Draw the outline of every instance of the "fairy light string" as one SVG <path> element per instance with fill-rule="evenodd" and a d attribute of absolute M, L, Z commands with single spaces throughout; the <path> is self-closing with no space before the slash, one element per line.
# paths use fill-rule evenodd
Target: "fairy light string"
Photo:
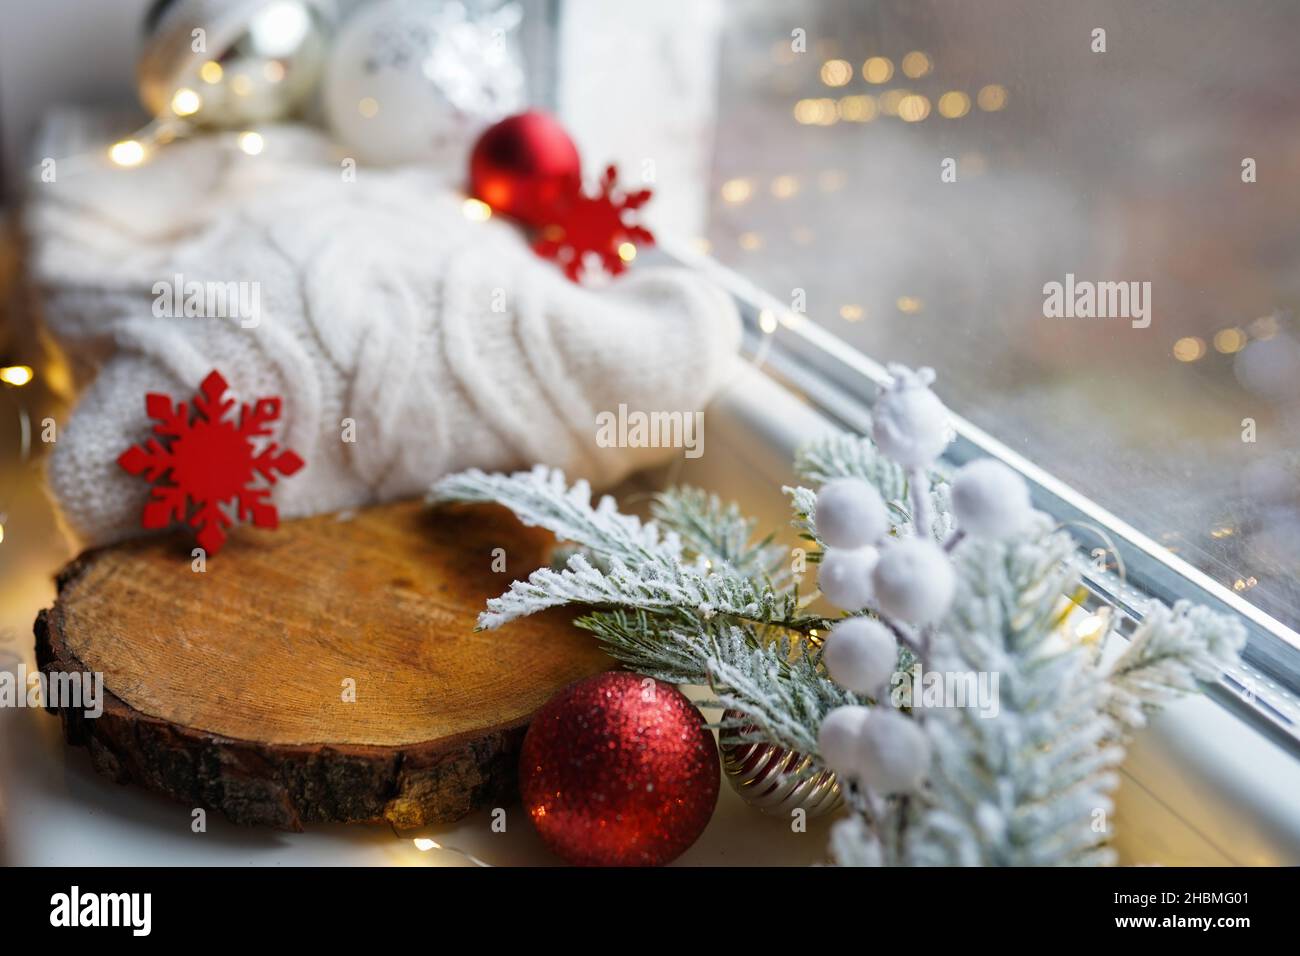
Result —
<path fill-rule="evenodd" d="M 10 396 L 14 402 L 18 426 L 18 459 L 11 475 L 6 479 L 0 497 L 0 543 L 4 542 L 6 525 L 8 521 L 9 505 L 18 482 L 18 477 L 30 460 L 31 446 L 31 428 L 30 417 L 20 390 L 33 379 L 32 369 L 27 366 L 7 366 L 0 369 L 0 390 Z"/>

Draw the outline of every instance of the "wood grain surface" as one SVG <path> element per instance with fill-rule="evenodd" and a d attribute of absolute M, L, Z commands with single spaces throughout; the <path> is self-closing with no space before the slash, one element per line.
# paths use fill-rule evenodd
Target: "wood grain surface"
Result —
<path fill-rule="evenodd" d="M 545 561 L 552 542 L 548 533 L 522 527 L 504 508 L 459 507 L 434 511 L 419 502 L 367 508 L 344 520 L 332 515 L 287 522 L 275 533 L 240 528 L 203 573 L 192 571 L 188 539 L 148 538 L 84 554 L 60 572 L 58 599 L 36 622 L 37 657 L 45 671 L 101 671 L 109 694 L 103 716 L 92 720 L 76 709 L 60 711 L 69 743 L 88 745 L 95 768 L 119 781 L 134 782 L 195 805 L 218 809 L 234 821 L 295 829 L 316 821 L 387 821 L 404 828 L 452 819 L 514 798 L 518 748 L 531 715 L 561 686 L 613 666 L 589 635 L 572 627 L 570 612 L 547 612 L 487 633 L 472 630 L 484 602 Z M 495 548 L 504 548 L 505 573 L 492 571 Z"/>

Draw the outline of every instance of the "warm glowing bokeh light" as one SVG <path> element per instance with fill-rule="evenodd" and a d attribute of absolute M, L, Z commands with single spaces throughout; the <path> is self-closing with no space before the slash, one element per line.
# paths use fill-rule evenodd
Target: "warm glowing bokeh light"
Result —
<path fill-rule="evenodd" d="M 964 117 L 969 113 L 971 105 L 970 98 L 966 93 L 959 91 L 947 91 L 938 100 L 938 111 L 944 118 L 953 119 Z"/>
<path fill-rule="evenodd" d="M 799 100 L 794 106 L 794 116 L 797 122 L 803 125 L 832 125 L 838 121 L 838 116 L 835 100 L 828 98 L 811 98 Z"/>
<path fill-rule="evenodd" d="M 203 105 L 200 97 L 194 90 L 187 88 L 180 88 L 174 94 L 171 101 L 172 112 L 179 117 L 191 116 L 199 111 Z"/>
<path fill-rule="evenodd" d="M 910 78 L 918 78 L 928 75 L 932 69 L 932 62 L 929 56 L 921 51 L 912 51 L 905 55 L 901 62 L 901 67 L 904 74 Z"/>
<path fill-rule="evenodd" d="M 491 207 L 486 203 L 476 198 L 468 198 L 463 203 L 462 210 L 465 218 L 471 221 L 482 222 L 487 220 L 491 217 L 492 213 Z"/>
<path fill-rule="evenodd" d="M 121 141 L 112 145 L 109 150 L 109 158 L 114 164 L 125 167 L 130 167 L 138 165 L 144 160 L 145 156 L 144 146 L 137 140 L 132 139 Z"/>
<path fill-rule="evenodd" d="M 724 182 L 721 188 L 721 196 L 725 202 L 736 204 L 744 203 L 751 198 L 753 191 L 753 184 L 751 180 L 744 178 L 734 178 Z"/>
<path fill-rule="evenodd" d="M 24 365 L 14 365 L 0 368 L 0 381 L 12 386 L 20 387 L 29 383 L 32 379 L 34 374 L 31 367 Z"/>
<path fill-rule="evenodd" d="M 790 175 L 782 175 L 774 178 L 771 183 L 770 188 L 772 195 L 779 199 L 791 198 L 797 194 L 800 188 L 798 179 Z"/>
<path fill-rule="evenodd" d="M 910 91 L 903 89 L 890 89 L 881 94 L 878 101 L 880 113 L 886 116 L 898 116 L 900 102 L 911 94 Z"/>
<path fill-rule="evenodd" d="M 866 81 L 873 84 L 882 84 L 888 82 L 893 75 L 894 69 L 892 61 L 885 57 L 878 56 L 867 59 L 863 66 L 863 76 Z"/>
<path fill-rule="evenodd" d="M 930 114 L 931 104 L 927 97 L 917 94 L 909 94 L 899 101 L 897 109 L 898 116 L 906 122 L 918 122 L 924 120 Z"/>
<path fill-rule="evenodd" d="M 999 84 L 990 84 L 981 88 L 977 96 L 977 102 L 980 109 L 989 112 L 1001 111 L 1005 106 L 1007 101 L 1007 89 Z"/>
<path fill-rule="evenodd" d="M 878 115 L 878 107 L 874 97 L 863 93 L 841 97 L 837 104 L 837 111 L 840 119 L 849 122 L 870 122 Z"/>
<path fill-rule="evenodd" d="M 1248 341 L 1246 333 L 1242 329 L 1234 327 L 1221 330 L 1215 334 L 1213 341 L 1214 349 L 1223 354 L 1233 354 L 1244 348 Z"/>
<path fill-rule="evenodd" d="M 853 67 L 848 61 L 841 59 L 831 59 L 822 64 L 820 72 L 821 79 L 824 84 L 831 87 L 841 87 L 848 84 L 853 76 Z"/>

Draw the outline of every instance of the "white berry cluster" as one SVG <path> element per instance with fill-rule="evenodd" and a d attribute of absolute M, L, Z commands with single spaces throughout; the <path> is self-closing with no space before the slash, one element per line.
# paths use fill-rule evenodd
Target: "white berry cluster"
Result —
<path fill-rule="evenodd" d="M 859 478 L 839 478 L 826 483 L 817 494 L 814 525 L 824 546 L 818 578 L 819 589 L 831 603 L 849 612 L 872 611 L 876 617 L 854 616 L 837 623 L 826 640 L 822 658 L 832 679 L 848 689 L 883 702 L 897 663 L 900 636 L 918 653 L 929 643 L 919 638 L 946 615 L 956 590 L 956 574 L 947 553 L 960 537 L 1009 537 L 1021 531 L 1032 513 L 1028 489 L 1022 478 L 1005 465 L 989 458 L 970 463 L 955 473 L 951 489 L 952 514 L 957 530 L 944 546 L 933 538 L 928 471 L 943 452 L 952 433 L 948 411 L 931 389 L 934 371 L 890 366 L 893 379 L 873 408 L 873 438 L 880 451 L 906 469 L 910 491 L 912 525 L 892 535 L 886 504 L 874 486 Z M 922 784 L 929 762 L 929 741 L 916 722 L 890 709 L 852 706 L 835 709 L 822 721 L 818 747 L 827 766 L 879 794 L 912 792 Z"/>

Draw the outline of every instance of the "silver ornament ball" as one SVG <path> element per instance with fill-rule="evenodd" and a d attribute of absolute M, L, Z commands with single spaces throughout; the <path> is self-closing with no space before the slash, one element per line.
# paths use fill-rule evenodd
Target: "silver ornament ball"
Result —
<path fill-rule="evenodd" d="M 235 128 L 284 119 L 299 109 L 316 87 L 321 74 L 337 14 L 332 0 L 168 0 L 155 5 L 146 21 L 147 36 L 137 67 L 138 92 L 145 107 L 158 121 L 181 121 L 208 128 Z"/>
<path fill-rule="evenodd" d="M 720 747 L 724 774 L 728 782 L 746 803 L 764 812 L 787 818 L 793 809 L 802 809 L 810 819 L 832 812 L 842 805 L 842 793 L 836 775 L 828 769 L 809 774 L 814 767 L 813 758 L 769 743 L 729 740 L 723 734 Z M 727 711 L 724 716 L 728 721 L 737 721 L 743 718 L 737 711 Z"/>

